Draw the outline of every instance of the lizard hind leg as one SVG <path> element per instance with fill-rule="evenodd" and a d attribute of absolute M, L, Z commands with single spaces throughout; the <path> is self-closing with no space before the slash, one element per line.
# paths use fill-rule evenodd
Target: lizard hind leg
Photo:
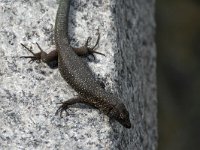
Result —
<path fill-rule="evenodd" d="M 57 50 L 52 50 L 51 52 L 47 53 L 44 51 L 43 50 L 37 42 L 36 44 L 38 47 L 40 51 L 41 52 L 35 53 L 32 51 L 32 47 L 28 48 L 28 47 L 21 43 L 22 46 L 33 55 L 31 56 L 22 56 L 19 58 L 30 58 L 29 64 L 30 63 L 34 62 L 39 63 L 41 63 L 41 61 L 45 63 L 51 68 L 53 69 L 57 67 L 58 65 L 58 54 Z"/>
<path fill-rule="evenodd" d="M 81 98 L 79 97 L 75 97 L 77 98 L 72 98 L 66 101 L 60 103 L 62 104 L 57 110 L 55 114 L 56 115 L 60 114 L 60 117 L 62 117 L 62 114 L 64 110 L 66 113 L 66 115 L 68 115 L 67 108 L 68 110 L 69 106 L 77 103 L 81 103 Z"/>
<path fill-rule="evenodd" d="M 43 51 L 41 47 L 40 47 L 38 43 L 36 43 L 38 47 L 40 50 L 40 52 L 36 53 L 35 54 L 32 50 L 32 47 L 28 48 L 28 47 L 21 43 L 22 46 L 32 54 L 32 56 L 22 56 L 19 58 L 28 58 L 32 59 L 29 61 L 30 63 L 36 61 L 37 63 L 41 63 L 39 62 L 44 61 L 43 59 L 47 54 L 47 53 Z"/>
<path fill-rule="evenodd" d="M 99 54 L 105 56 L 105 54 L 98 52 L 95 50 L 99 47 L 96 46 L 99 46 L 100 34 L 98 30 L 98 37 L 96 43 L 93 47 L 89 48 L 91 47 L 88 47 L 88 44 L 91 40 L 90 36 L 86 42 L 85 47 L 87 47 L 88 51 L 88 54 L 93 56 L 94 58 L 94 53 Z"/>
<path fill-rule="evenodd" d="M 98 37 L 96 42 L 94 46 L 93 47 L 89 47 L 89 42 L 90 42 L 92 38 L 91 37 L 87 37 L 89 38 L 87 39 L 84 46 L 77 48 L 73 48 L 73 49 L 78 56 L 82 56 L 87 57 L 89 55 L 93 55 L 91 56 L 95 59 L 94 53 L 99 54 L 105 56 L 105 54 L 101 53 L 96 51 L 98 44 L 99 46 L 100 34 L 98 30 Z"/>

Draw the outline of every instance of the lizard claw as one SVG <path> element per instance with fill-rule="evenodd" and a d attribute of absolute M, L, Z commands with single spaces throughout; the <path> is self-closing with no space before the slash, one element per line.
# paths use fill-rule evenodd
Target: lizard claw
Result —
<path fill-rule="evenodd" d="M 43 57 L 41 56 L 46 54 L 41 48 L 38 43 L 36 43 L 38 47 L 40 50 L 40 52 L 39 53 L 35 53 L 32 51 L 32 47 L 28 48 L 28 47 L 21 43 L 21 45 L 33 55 L 34 56 L 22 56 L 19 58 L 28 58 L 32 59 L 28 62 L 31 63 L 36 62 L 37 63 L 41 63 L 42 58 Z"/>
<path fill-rule="evenodd" d="M 94 55 L 95 53 L 98 54 L 105 56 L 105 54 L 98 52 L 95 50 L 97 49 L 99 45 L 100 36 L 99 29 L 97 33 L 98 35 L 98 37 L 96 43 L 93 47 L 89 47 L 89 44 L 92 39 L 91 37 L 88 37 L 84 45 L 84 46 L 78 48 L 74 48 L 73 46 L 73 49 L 78 56 L 81 56 L 86 57 L 90 60 L 91 59 L 87 56 L 91 55 L 92 55 L 92 56 L 94 59 L 95 61 L 95 57 Z"/>
<path fill-rule="evenodd" d="M 67 117 L 68 115 L 68 111 L 67 113 L 68 105 L 66 102 L 61 102 L 56 104 L 62 104 L 57 110 L 55 114 L 56 115 L 60 114 L 61 119 L 62 117 L 63 111 L 65 111 Z"/>
<path fill-rule="evenodd" d="M 98 52 L 95 50 L 98 48 L 99 44 L 100 37 L 99 28 L 97 33 L 98 35 L 98 37 L 96 43 L 93 47 L 89 48 L 91 47 L 88 47 L 88 43 L 90 42 L 92 38 L 90 36 L 86 42 L 85 47 L 87 47 L 88 51 L 88 54 L 93 56 L 94 58 L 94 53 L 99 54 L 105 56 L 105 54 Z"/>

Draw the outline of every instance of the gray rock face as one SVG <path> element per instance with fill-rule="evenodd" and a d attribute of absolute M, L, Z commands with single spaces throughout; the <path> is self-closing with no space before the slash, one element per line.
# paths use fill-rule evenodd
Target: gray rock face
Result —
<path fill-rule="evenodd" d="M 20 43 L 33 47 L 33 51 L 38 52 L 35 42 L 38 42 L 43 49 L 48 52 L 55 48 L 53 38 L 55 18 L 58 5 L 57 0 L 0 0 L 0 14 L 1 18 L 0 23 L 0 65 L 0 118 L 0 149 L 74 149 L 132 149 L 139 150 L 145 149 L 152 150 L 156 149 L 157 143 L 157 126 L 156 115 L 157 109 L 155 64 L 156 54 L 154 40 L 155 25 L 154 20 L 154 1 L 140 0 L 131 0 L 121 1 L 111 0 L 107 1 L 79 0 L 72 0 L 70 11 L 69 26 L 69 36 L 72 46 L 78 47 L 84 43 L 89 35 L 93 38 L 91 45 L 95 43 L 97 29 L 100 29 L 101 36 L 99 48 L 97 50 L 107 55 L 106 56 L 96 55 L 98 61 L 94 62 L 88 62 L 96 77 L 101 78 L 104 82 L 107 90 L 117 94 L 123 101 L 130 113 L 133 128 L 127 129 L 91 107 L 83 105 L 76 105 L 68 110 L 69 116 L 61 118 L 59 116 L 55 116 L 55 112 L 59 106 L 59 102 L 64 101 L 75 96 L 76 92 L 63 80 L 57 69 L 50 69 L 46 64 L 28 63 L 29 60 L 18 57 L 30 54 L 21 47 Z"/>

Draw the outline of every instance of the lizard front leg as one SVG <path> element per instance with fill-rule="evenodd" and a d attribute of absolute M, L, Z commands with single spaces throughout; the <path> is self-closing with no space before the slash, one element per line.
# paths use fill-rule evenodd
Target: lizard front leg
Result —
<path fill-rule="evenodd" d="M 82 98 L 78 97 L 74 98 L 72 98 L 64 102 L 61 102 L 62 105 L 59 107 L 55 114 L 56 115 L 60 114 L 60 117 L 62 117 L 62 114 L 64 110 L 66 113 L 66 115 L 68 115 L 67 110 L 71 104 L 72 105 L 78 103 L 82 103 L 82 101 L 83 103 Z"/>

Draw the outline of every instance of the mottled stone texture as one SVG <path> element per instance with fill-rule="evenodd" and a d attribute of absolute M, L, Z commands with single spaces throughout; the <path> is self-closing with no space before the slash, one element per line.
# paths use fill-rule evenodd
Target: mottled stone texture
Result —
<path fill-rule="evenodd" d="M 132 131 L 124 130 L 121 136 L 122 140 L 118 142 L 118 146 L 122 149 L 147 150 L 151 150 L 156 149 L 157 143 L 157 110 L 156 87 L 156 52 L 154 40 L 155 32 L 154 9 L 155 0 L 121 0 L 117 2 L 116 7 L 113 13 L 115 17 L 115 22 L 118 30 L 117 35 L 118 53 L 115 54 L 116 66 L 118 73 L 118 87 L 120 87 L 119 94 L 125 102 L 131 112 L 131 120 L 133 120 L 134 127 Z"/>
<path fill-rule="evenodd" d="M 92 44 L 95 44 L 97 28 L 100 28 L 101 38 L 98 51 L 106 54 L 106 57 L 98 55 L 96 62 L 88 62 L 96 77 L 104 82 L 107 90 L 117 94 L 125 104 L 131 115 L 131 121 L 134 127 L 130 129 L 124 128 L 118 123 L 108 118 L 97 110 L 85 105 L 76 105 L 69 110 L 69 116 L 62 118 L 54 115 L 60 101 L 64 101 L 77 95 L 62 78 L 57 69 L 50 69 L 47 65 L 34 63 L 30 65 L 27 60 L 18 57 L 30 54 L 19 45 L 23 43 L 33 47 L 34 51 L 39 51 L 34 43 L 38 42 L 45 51 L 49 51 L 54 48 L 53 33 L 56 12 L 58 5 L 58 1 L 54 0 L 0 0 L 0 65 L 0 149 L 65 149 L 69 150 L 84 149 L 109 149 L 152 150 L 156 149 L 157 144 L 156 99 L 156 77 L 155 64 L 156 54 L 154 40 L 155 25 L 154 18 L 154 1 L 150 0 L 110 0 L 106 1 L 102 0 L 97 1 L 91 0 L 72 0 L 69 22 L 69 38 L 73 46 L 81 46 L 89 36 L 93 37 Z"/>

